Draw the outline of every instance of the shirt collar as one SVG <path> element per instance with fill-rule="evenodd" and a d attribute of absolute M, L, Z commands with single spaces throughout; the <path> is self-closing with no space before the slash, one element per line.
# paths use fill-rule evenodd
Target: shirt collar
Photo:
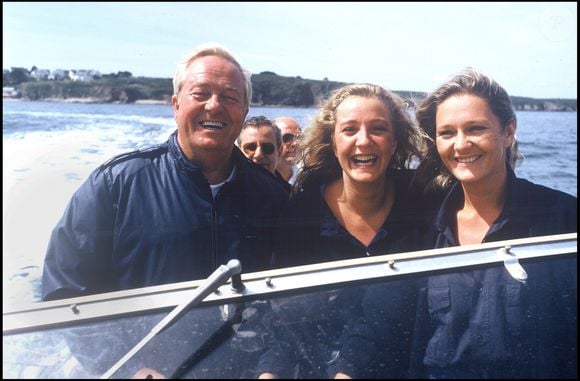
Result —
<path fill-rule="evenodd" d="M 322 237 L 339 238 L 349 241 L 352 245 L 364 247 L 365 246 L 354 237 L 342 226 L 340 224 L 332 212 L 330 208 L 326 203 L 324 199 L 324 191 L 327 185 L 321 185 L 319 189 L 320 193 L 321 207 L 320 214 L 321 218 L 320 223 L 320 234 Z M 373 247 L 375 243 L 387 236 L 388 234 L 385 224 L 383 224 L 372 241 L 369 245 L 369 250 Z M 391 212 L 392 215 L 394 209 Z"/>
<path fill-rule="evenodd" d="M 177 129 L 170 136 L 168 143 L 168 148 L 174 159 L 178 168 L 186 172 L 195 173 L 201 173 L 201 168 L 186 157 L 177 141 Z M 232 171 L 236 170 L 233 177 L 234 181 L 238 177 L 239 173 L 243 171 L 247 164 L 247 159 L 239 149 L 234 145 L 232 149 L 232 153 L 231 157 L 234 164 Z M 228 178 L 228 181 L 232 181 L 232 178 Z"/>
<path fill-rule="evenodd" d="M 456 223 L 456 212 L 461 205 L 464 199 L 463 191 L 460 183 L 456 181 L 453 185 L 444 199 L 440 208 L 436 216 L 435 225 L 440 232 L 444 232 L 454 227 Z M 506 224 L 510 219 L 517 218 L 518 213 L 515 213 L 518 203 L 518 198 L 515 193 L 516 176 L 513 170 L 508 165 L 507 170 L 506 199 L 504 206 L 500 215 L 490 228 L 488 234 L 492 234 Z"/>

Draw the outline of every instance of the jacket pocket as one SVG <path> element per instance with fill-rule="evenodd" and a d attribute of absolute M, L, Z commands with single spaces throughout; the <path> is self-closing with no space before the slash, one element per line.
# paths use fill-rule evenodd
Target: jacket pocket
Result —
<path fill-rule="evenodd" d="M 508 329 L 512 335 L 517 336 L 521 334 L 523 320 L 522 309 L 522 304 L 521 300 L 522 296 L 522 284 L 519 282 L 507 279 L 505 293 L 506 298 L 505 302 L 506 308 L 506 317 Z"/>
<path fill-rule="evenodd" d="M 428 289 L 428 299 L 429 313 L 432 314 L 438 311 L 443 309 L 447 309 L 450 305 L 450 292 L 449 287 L 432 287 Z"/>
<path fill-rule="evenodd" d="M 435 330 L 432 336 L 428 340 L 425 354 L 427 363 L 434 364 L 447 364 L 452 356 L 453 352 L 451 344 L 452 340 L 451 338 L 452 334 L 451 329 L 453 327 L 448 327 L 451 320 L 450 312 L 451 308 L 450 291 L 449 285 L 441 287 L 430 287 L 428 290 L 428 304 L 429 314 L 431 318 L 431 322 L 435 325 Z"/>

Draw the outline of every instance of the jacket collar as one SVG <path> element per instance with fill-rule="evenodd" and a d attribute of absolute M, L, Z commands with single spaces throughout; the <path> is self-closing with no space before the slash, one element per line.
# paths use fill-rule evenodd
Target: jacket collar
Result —
<path fill-rule="evenodd" d="M 455 227 L 455 220 L 456 213 L 464 199 L 463 191 L 460 183 L 455 181 L 442 203 L 436 216 L 435 225 L 440 232 L 445 231 L 446 227 Z M 502 225 L 506 223 L 509 219 L 513 219 L 518 217 L 517 211 L 520 197 L 525 197 L 525 195 L 516 195 L 517 191 L 517 178 L 513 170 L 507 165 L 507 174 L 506 201 L 500 215 L 494 225 L 498 223 Z"/>
<path fill-rule="evenodd" d="M 201 175 L 201 168 L 186 157 L 177 141 L 177 129 L 170 136 L 168 142 L 168 149 L 175 162 L 178 169 L 186 173 L 193 174 L 197 174 Z M 232 153 L 231 158 L 236 169 L 236 173 L 235 178 L 244 171 L 248 163 L 248 161 L 244 154 L 234 145 L 232 148 Z"/>

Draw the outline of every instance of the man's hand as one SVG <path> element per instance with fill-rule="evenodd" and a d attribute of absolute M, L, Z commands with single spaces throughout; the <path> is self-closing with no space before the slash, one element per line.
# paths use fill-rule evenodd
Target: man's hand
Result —
<path fill-rule="evenodd" d="M 148 368 L 143 368 L 139 370 L 130 378 L 133 379 L 168 379 L 164 375 L 152 369 Z"/>
<path fill-rule="evenodd" d="M 265 373 L 260 374 L 258 378 L 259 379 L 276 379 L 278 378 L 275 374 L 267 372 L 263 372 Z"/>

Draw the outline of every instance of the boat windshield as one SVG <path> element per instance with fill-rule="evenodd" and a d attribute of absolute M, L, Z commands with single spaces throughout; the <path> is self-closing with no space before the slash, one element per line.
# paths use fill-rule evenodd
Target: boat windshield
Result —
<path fill-rule="evenodd" d="M 445 288 L 424 288 L 440 276 L 493 276 L 498 273 L 509 273 L 498 294 L 489 293 L 488 297 L 509 312 L 507 321 L 493 321 L 494 327 L 470 332 L 483 342 L 492 338 L 486 334 L 506 333 L 497 349 L 505 351 L 492 370 L 470 362 L 465 365 L 488 378 L 539 378 L 547 376 L 567 378 L 576 376 L 576 285 L 577 241 L 575 233 L 532 240 L 515 240 L 467 248 L 440 249 L 417 253 L 320 264 L 243 275 L 244 290 L 232 288 L 232 283 L 221 285 L 198 305 L 191 305 L 173 322 L 153 336 L 112 374 L 110 378 L 130 378 L 136 375 L 157 374 L 169 378 L 256 378 L 266 371 L 284 378 L 329 378 L 340 370 L 358 378 L 424 378 L 430 355 L 435 351 L 428 338 L 433 337 L 432 327 L 424 323 L 422 316 L 445 318 L 445 313 L 456 300 L 467 296 Z M 198 281 L 195 287 L 183 284 L 41 303 L 3 313 L 3 378 L 108 378 L 107 372 L 203 283 Z M 488 356 L 499 356 L 500 352 L 490 352 Z M 558 368 L 546 368 L 547 364 L 556 364 Z M 543 344 L 540 353 L 537 344 Z"/>

